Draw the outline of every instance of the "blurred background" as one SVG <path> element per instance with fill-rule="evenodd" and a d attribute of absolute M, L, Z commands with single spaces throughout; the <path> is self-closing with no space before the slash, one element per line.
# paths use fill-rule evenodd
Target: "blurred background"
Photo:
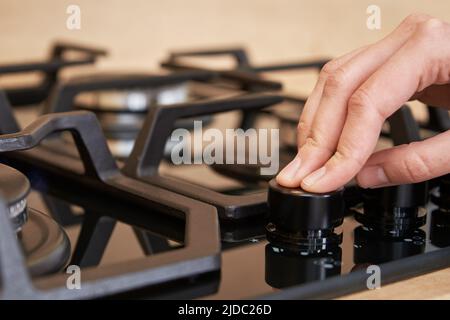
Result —
<path fill-rule="evenodd" d="M 354 48 L 375 41 L 390 32 L 404 17 L 413 12 L 424 12 L 450 21 L 450 2 L 446 0 L 400 0 L 396 1 L 382 0 L 343 0 L 339 1 L 325 0 L 229 0 L 225 1 L 207 0 L 169 0 L 159 1 L 137 0 L 80 0 L 76 1 L 46 0 L 1 0 L 0 5 L 0 19 L 1 63 L 27 59 L 31 57 L 39 58 L 46 55 L 49 45 L 55 39 L 71 40 L 107 48 L 110 52 L 108 59 L 102 59 L 101 63 L 118 67 L 155 68 L 170 49 L 206 47 L 228 45 L 243 45 L 248 49 L 253 61 L 258 62 L 280 61 L 320 56 L 333 57 L 340 55 Z M 66 29 L 67 6 L 76 3 L 81 9 L 81 30 L 70 30 Z M 372 4 L 378 5 L 381 9 L 381 30 L 370 30 L 366 27 L 367 7 Z"/>

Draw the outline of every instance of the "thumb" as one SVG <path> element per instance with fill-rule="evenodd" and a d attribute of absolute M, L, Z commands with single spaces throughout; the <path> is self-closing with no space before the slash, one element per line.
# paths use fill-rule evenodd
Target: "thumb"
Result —
<path fill-rule="evenodd" d="M 431 179 L 445 174 L 450 173 L 450 131 L 447 131 L 426 140 L 379 151 L 372 155 L 357 175 L 357 180 L 359 185 L 364 188 L 372 188 L 392 185 L 416 183 Z"/>

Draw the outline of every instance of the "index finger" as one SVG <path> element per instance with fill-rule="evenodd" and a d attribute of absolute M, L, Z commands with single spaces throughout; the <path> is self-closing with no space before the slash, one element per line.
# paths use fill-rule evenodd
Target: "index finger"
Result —
<path fill-rule="evenodd" d="M 416 92 L 423 86 L 428 86 L 431 79 L 423 76 L 422 70 L 426 70 L 424 57 L 430 56 L 430 52 L 425 52 L 427 48 L 418 36 L 413 36 L 407 43 L 356 90 L 349 101 L 347 115 L 342 133 L 339 140 L 336 153 L 327 161 L 325 165 L 308 176 L 302 182 L 302 188 L 312 192 L 327 192 L 338 188 L 346 183 L 356 175 L 365 163 L 375 148 L 383 122 Z"/>

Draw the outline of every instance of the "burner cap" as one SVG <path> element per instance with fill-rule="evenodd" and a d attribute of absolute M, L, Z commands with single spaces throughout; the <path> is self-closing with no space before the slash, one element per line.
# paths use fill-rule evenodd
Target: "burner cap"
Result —
<path fill-rule="evenodd" d="M 20 229 L 27 219 L 27 208 L 26 197 L 30 190 L 30 184 L 25 175 L 15 169 L 2 164 L 0 164 L 0 179 L 1 183 L 0 188 L 0 192 L 4 198 L 9 209 L 10 217 L 16 230 Z"/>
<path fill-rule="evenodd" d="M 60 271 L 66 264 L 70 256 L 71 251 L 70 242 L 65 232 L 61 226 L 49 216 L 30 208 L 28 222 L 24 225 L 22 230 L 19 234 L 20 241 L 25 255 L 29 272 L 33 276 L 39 276 Z"/>

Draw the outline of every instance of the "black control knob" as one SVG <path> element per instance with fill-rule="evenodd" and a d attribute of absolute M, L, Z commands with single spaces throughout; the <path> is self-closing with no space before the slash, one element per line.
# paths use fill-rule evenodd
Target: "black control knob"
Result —
<path fill-rule="evenodd" d="M 382 235 L 393 237 L 408 237 L 418 228 L 425 224 L 426 220 L 426 211 L 425 206 L 428 200 L 428 185 L 426 181 L 422 183 L 411 184 L 372 189 L 365 189 L 363 192 L 363 212 L 355 212 L 355 219 L 366 227 Z"/>
<path fill-rule="evenodd" d="M 269 182 L 268 202 L 269 210 L 269 223 L 267 227 L 269 241 L 274 240 L 296 244 L 317 245 L 321 245 L 332 242 L 336 243 L 341 241 L 341 236 L 334 233 L 334 229 L 342 224 L 344 216 L 344 204 L 343 193 L 344 189 L 322 194 L 311 193 L 298 188 L 288 188 L 280 186 L 274 179 Z"/>

